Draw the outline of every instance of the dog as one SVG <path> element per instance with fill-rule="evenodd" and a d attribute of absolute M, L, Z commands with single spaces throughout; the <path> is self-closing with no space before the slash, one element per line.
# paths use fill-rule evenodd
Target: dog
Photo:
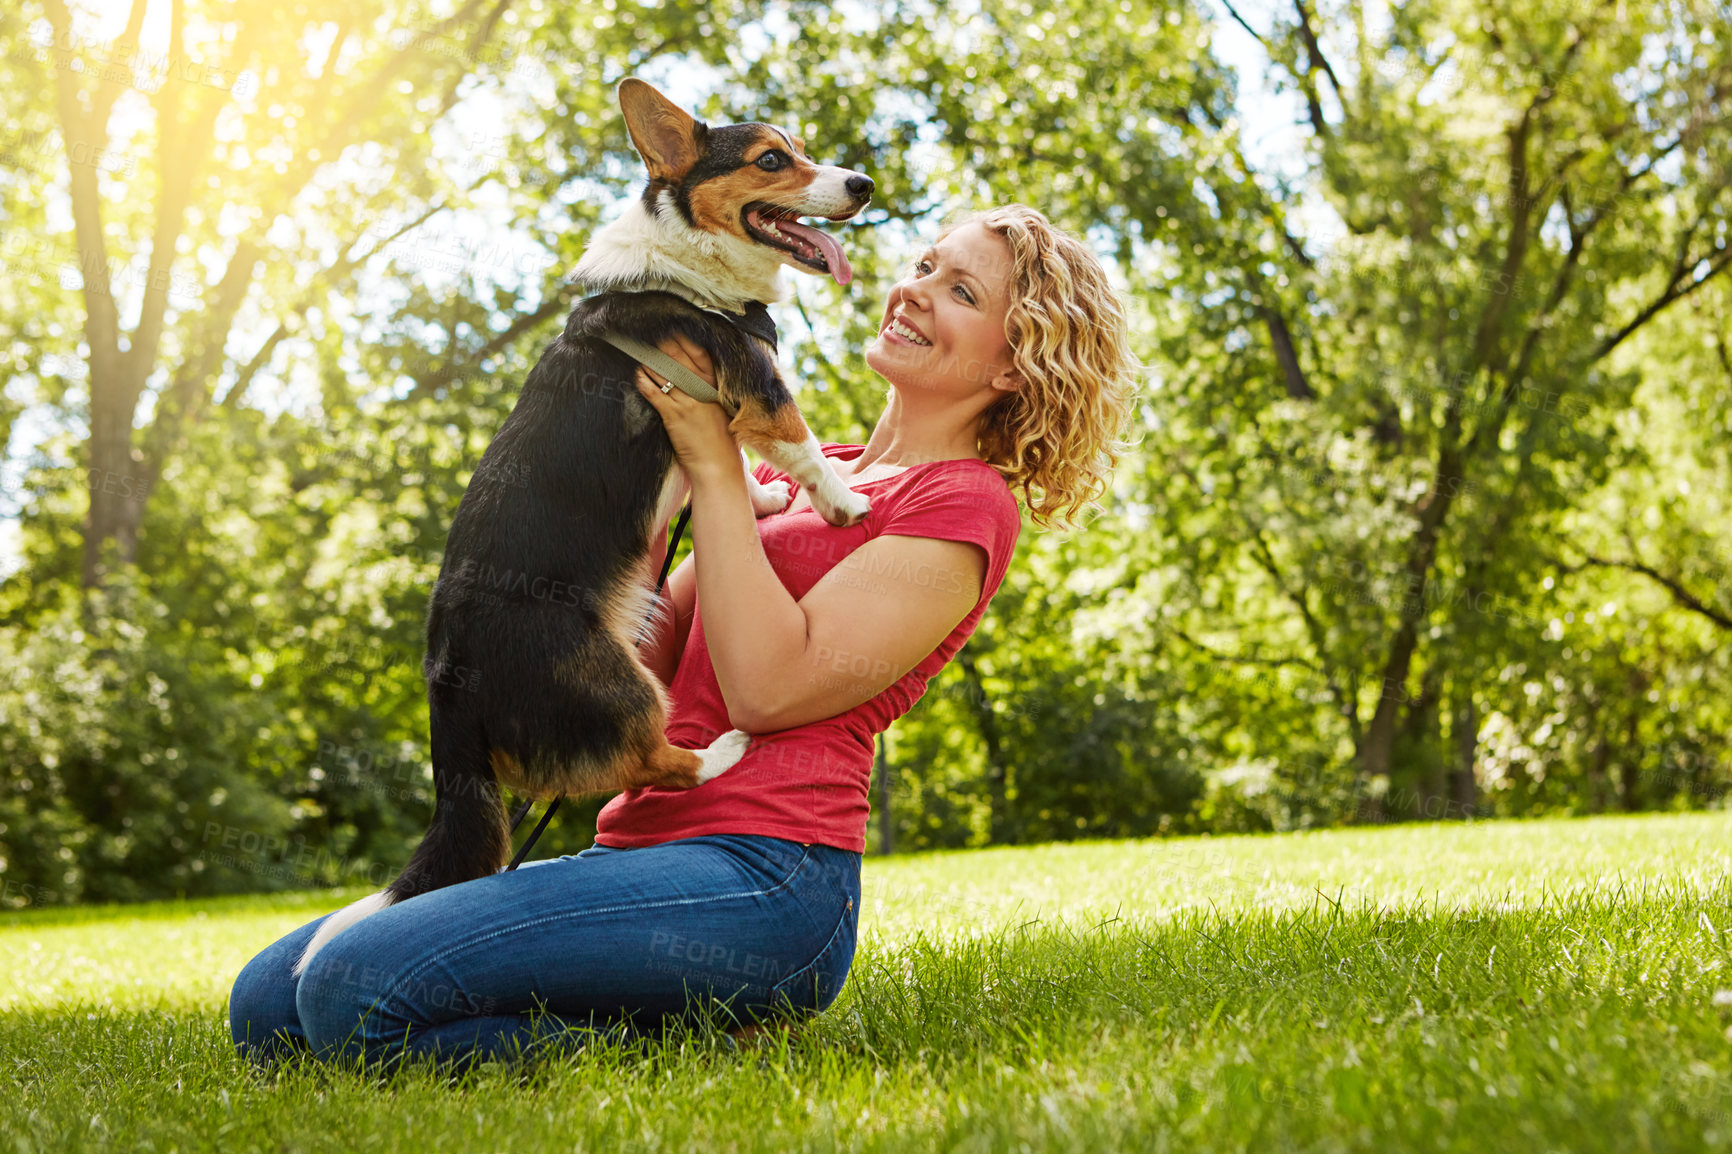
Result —
<path fill-rule="evenodd" d="M 615 332 L 650 345 L 678 333 L 708 352 L 717 371 L 717 390 L 735 437 L 806 487 L 820 516 L 841 527 L 865 517 L 869 501 L 847 487 L 821 452 L 777 370 L 765 303 L 781 299 L 783 266 L 849 283 L 853 272 L 838 242 L 795 218 L 850 219 L 869 201 L 874 182 L 861 172 L 812 162 L 801 139 L 762 122 L 707 127 L 642 80 L 629 78 L 617 90 L 629 135 L 650 176 L 643 195 L 593 237 L 571 278 L 598 293 L 579 303 L 529 375 L 517 403 L 480 461 L 455 515 L 427 618 L 427 679 L 436 810 L 427 834 L 396 881 L 325 920 L 294 966 L 298 975 L 336 935 L 369 915 L 413 896 L 499 872 L 511 843 L 500 786 L 540 799 L 648 786 L 692 788 L 727 770 L 745 753 L 750 736 L 734 729 L 700 751 L 677 748 L 666 741 L 667 692 L 636 653 L 638 633 L 653 607 L 652 538 L 690 491 L 657 413 L 634 389 L 637 362 L 601 338 Z M 754 511 L 760 518 L 787 506 L 788 484 L 761 485 L 747 475 Z"/>

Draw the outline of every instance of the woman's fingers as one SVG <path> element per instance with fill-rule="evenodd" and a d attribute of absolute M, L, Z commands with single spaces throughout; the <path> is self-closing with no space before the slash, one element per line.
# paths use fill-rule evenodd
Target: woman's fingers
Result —
<path fill-rule="evenodd" d="M 658 411 L 663 411 L 663 406 L 675 403 L 673 397 L 674 389 L 663 390 L 664 380 L 650 370 L 640 365 L 635 380 L 641 394 L 645 396 Z"/>
<path fill-rule="evenodd" d="M 713 386 L 715 382 L 715 374 L 710 356 L 704 349 L 681 334 L 674 333 L 663 338 L 659 346 L 662 352 L 680 362 L 697 375 Z"/>
<path fill-rule="evenodd" d="M 730 417 L 720 406 L 700 401 L 671 386 L 663 392 L 664 377 L 641 367 L 633 379 L 638 391 L 651 405 L 661 418 L 677 457 L 690 470 L 701 463 L 729 461 L 737 470 L 739 451 L 730 428 Z"/>

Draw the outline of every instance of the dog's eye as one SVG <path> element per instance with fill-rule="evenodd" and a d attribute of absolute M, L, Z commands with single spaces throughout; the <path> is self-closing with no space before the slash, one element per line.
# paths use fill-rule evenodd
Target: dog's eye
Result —
<path fill-rule="evenodd" d="M 776 171 L 784 167 L 789 158 L 782 152 L 775 150 L 764 152 L 756 161 L 756 165 L 766 171 Z"/>

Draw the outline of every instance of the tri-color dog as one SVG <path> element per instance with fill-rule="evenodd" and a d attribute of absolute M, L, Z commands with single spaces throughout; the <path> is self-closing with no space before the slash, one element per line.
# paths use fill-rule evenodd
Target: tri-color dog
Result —
<path fill-rule="evenodd" d="M 637 656 L 637 636 L 654 602 L 651 538 L 690 489 L 659 419 L 632 384 L 639 364 L 601 338 L 615 332 L 652 346 L 677 333 L 709 352 L 734 436 L 804 486 L 821 516 L 838 526 L 864 518 L 869 502 L 841 482 L 801 417 L 775 365 L 765 303 L 780 298 L 783 265 L 848 283 L 853 273 L 837 241 L 796 218 L 850 219 L 868 202 L 874 184 L 862 173 L 810 161 L 800 139 L 762 122 L 708 128 L 642 81 L 628 78 L 617 92 L 633 144 L 649 170 L 648 186 L 620 218 L 596 233 L 573 277 L 599 293 L 580 303 L 530 374 L 516 405 L 481 460 L 455 516 L 428 615 L 426 659 L 436 805 L 431 827 L 401 875 L 385 889 L 327 918 L 294 967 L 298 974 L 334 936 L 374 912 L 418 894 L 496 873 L 508 860 L 510 836 L 499 786 L 540 798 L 649 786 L 692 788 L 733 766 L 748 746 L 749 735 L 731 730 L 702 751 L 672 747 L 664 737 L 667 691 Z M 749 482 L 754 509 L 760 517 L 786 506 L 789 489 Z"/>

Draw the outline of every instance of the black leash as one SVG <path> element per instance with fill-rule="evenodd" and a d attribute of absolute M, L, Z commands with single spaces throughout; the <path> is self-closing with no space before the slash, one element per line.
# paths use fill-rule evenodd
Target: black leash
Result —
<path fill-rule="evenodd" d="M 513 871 L 521 865 L 557 811 L 563 799 L 556 797 L 549 804 L 539 821 L 507 867 L 507 871 Z M 659 598 L 672 566 L 676 552 L 691 513 L 691 505 L 689 501 L 683 507 L 673 531 L 672 540 L 668 547 L 655 592 Z M 511 821 L 511 831 L 513 835 L 532 806 L 532 799 L 525 799 L 517 810 Z"/>

